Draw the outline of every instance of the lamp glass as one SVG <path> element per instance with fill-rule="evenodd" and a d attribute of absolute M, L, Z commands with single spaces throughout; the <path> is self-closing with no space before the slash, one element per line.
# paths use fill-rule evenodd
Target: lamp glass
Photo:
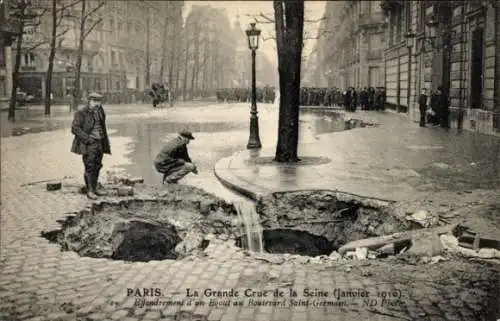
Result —
<path fill-rule="evenodd" d="M 410 48 L 414 46 L 414 37 L 410 36 L 406 38 L 406 45 L 409 49 Z"/>
<path fill-rule="evenodd" d="M 255 27 L 255 23 L 251 23 L 250 26 L 250 27 L 246 32 L 248 39 L 248 43 L 249 47 L 251 50 L 255 50 L 258 49 L 259 43 L 259 38 L 261 31 Z"/>

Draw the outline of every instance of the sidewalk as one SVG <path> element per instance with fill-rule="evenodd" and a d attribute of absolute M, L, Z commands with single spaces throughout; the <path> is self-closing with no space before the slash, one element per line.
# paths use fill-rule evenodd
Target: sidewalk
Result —
<path fill-rule="evenodd" d="M 397 114 L 371 112 L 343 113 L 343 117 L 357 119 L 380 125 L 376 127 L 358 128 L 340 132 L 316 135 L 316 141 L 299 145 L 299 155 L 306 164 L 279 164 L 273 161 L 275 146 L 265 146 L 259 151 L 242 151 L 220 160 L 215 166 L 215 174 L 227 186 L 254 199 L 259 196 L 275 192 L 311 189 L 321 189 L 336 190 L 361 196 L 394 201 L 400 201 L 418 197 L 428 192 L 448 190 L 461 191 L 479 188 L 487 189 L 500 188 L 500 138 L 468 132 L 447 131 L 438 127 L 430 127 L 422 128 Z M 319 157 L 328 158 L 327 163 L 307 165 Z M 266 141 L 277 141 L 266 137 Z"/>

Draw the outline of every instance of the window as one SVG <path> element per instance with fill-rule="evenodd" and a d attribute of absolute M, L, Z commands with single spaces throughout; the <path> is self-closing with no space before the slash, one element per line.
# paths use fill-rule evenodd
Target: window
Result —
<path fill-rule="evenodd" d="M 109 23 L 109 28 L 113 31 L 115 27 L 114 24 L 114 19 L 112 18 L 110 18 Z"/>
<path fill-rule="evenodd" d="M 5 46 L 1 45 L 0 46 L 0 67 L 5 67 Z"/>
<path fill-rule="evenodd" d="M 418 4 L 417 23 L 417 32 L 422 32 L 424 31 L 425 21 L 425 7 L 424 3 L 420 3 Z"/>
<path fill-rule="evenodd" d="M 117 27 L 117 31 L 120 33 L 121 32 L 123 32 L 123 23 L 120 21 L 118 21 Z"/>
<path fill-rule="evenodd" d="M 405 2 L 405 31 L 408 32 L 411 30 L 412 26 L 411 15 L 412 17 L 412 10 L 413 2 Z"/>
<path fill-rule="evenodd" d="M 132 22 L 128 22 L 127 25 L 127 33 L 130 34 L 132 33 L 133 29 Z"/>

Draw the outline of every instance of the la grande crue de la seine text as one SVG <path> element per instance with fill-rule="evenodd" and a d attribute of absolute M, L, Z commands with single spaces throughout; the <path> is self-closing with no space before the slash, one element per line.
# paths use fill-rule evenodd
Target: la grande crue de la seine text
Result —
<path fill-rule="evenodd" d="M 281 298 L 287 296 L 291 297 L 318 298 L 326 298 L 330 297 L 339 299 L 344 298 L 362 298 L 375 297 L 396 299 L 401 298 L 402 293 L 398 290 L 386 291 L 377 291 L 375 292 L 360 288 L 345 288 L 347 289 L 337 288 L 328 290 L 305 288 L 301 291 L 291 288 L 286 290 L 282 289 L 257 289 L 249 288 L 241 290 L 237 290 L 233 288 L 229 289 L 218 290 L 209 288 L 201 289 L 185 288 L 185 296 L 188 298 L 202 298 L 200 297 L 210 298 L 272 298 L 270 297 Z M 144 297 L 160 297 L 165 296 L 166 289 L 156 288 L 127 288 L 127 296 Z"/>

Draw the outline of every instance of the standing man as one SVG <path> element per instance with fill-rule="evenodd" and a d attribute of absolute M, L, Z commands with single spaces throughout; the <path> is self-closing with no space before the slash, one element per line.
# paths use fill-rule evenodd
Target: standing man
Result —
<path fill-rule="evenodd" d="M 71 152 L 82 156 L 84 167 L 84 179 L 87 191 L 87 198 L 94 200 L 100 196 L 104 196 L 106 193 L 97 190 L 99 175 L 102 165 L 103 154 L 111 154 L 109 140 L 106 127 L 105 114 L 101 102 L 103 97 L 96 93 L 91 93 L 88 97 L 89 101 L 87 105 L 80 107 L 74 115 L 71 132 L 75 136 L 71 148 Z"/>
<path fill-rule="evenodd" d="M 426 88 L 423 88 L 418 100 L 420 115 L 420 121 L 419 123 L 420 127 L 425 127 L 426 120 L 427 104 L 428 97 Z"/>
<path fill-rule="evenodd" d="M 162 148 L 154 160 L 154 165 L 157 171 L 163 174 L 163 183 L 166 182 L 170 184 L 175 184 L 186 175 L 192 172 L 198 174 L 197 168 L 192 162 L 188 154 L 187 145 L 194 138 L 191 132 L 185 130 L 180 132 L 179 136 L 167 142 Z"/>

